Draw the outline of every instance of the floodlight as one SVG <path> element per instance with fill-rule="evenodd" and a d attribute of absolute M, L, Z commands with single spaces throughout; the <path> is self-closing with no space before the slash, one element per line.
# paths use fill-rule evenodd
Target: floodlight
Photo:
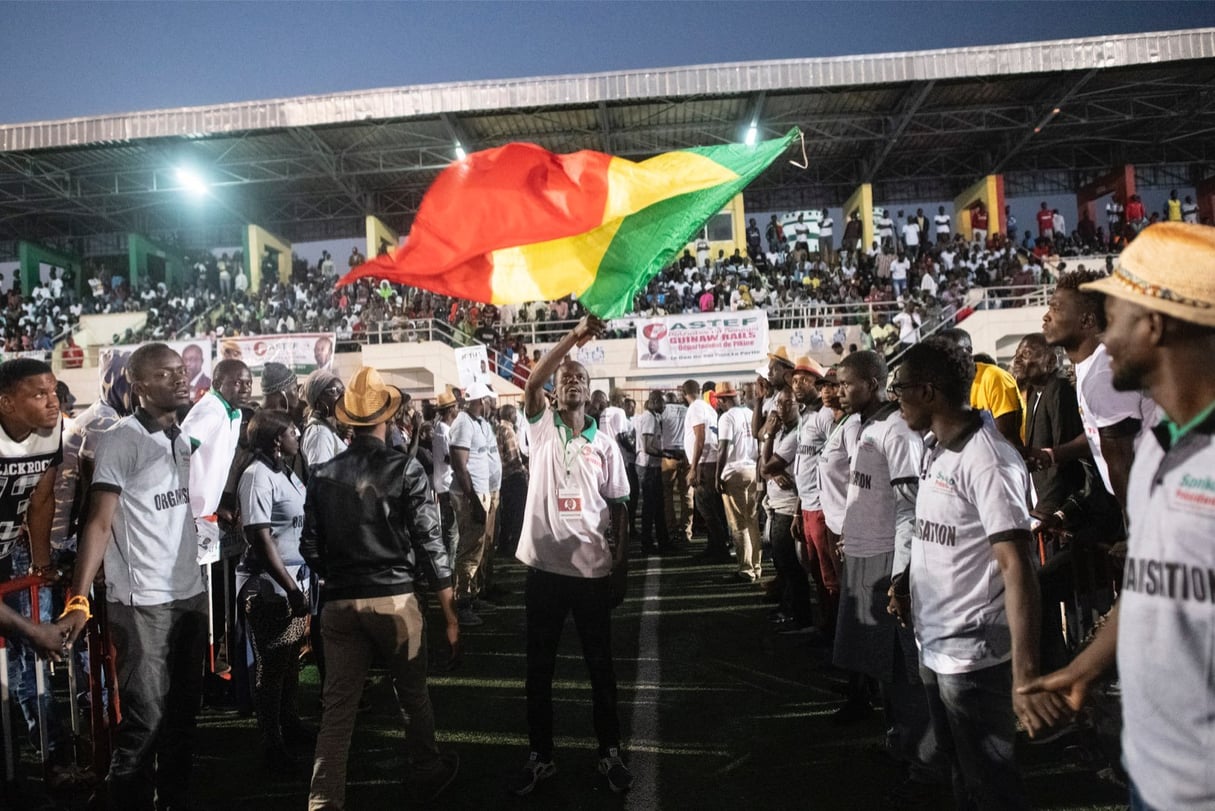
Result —
<path fill-rule="evenodd" d="M 744 141 L 746 146 L 755 146 L 758 139 L 758 130 L 756 124 L 750 124 L 746 133 Z"/>
<path fill-rule="evenodd" d="M 468 155 L 465 150 L 458 141 L 455 146 L 455 153 L 457 160 L 463 161 Z"/>
<path fill-rule="evenodd" d="M 176 178 L 185 190 L 196 196 L 202 196 L 207 194 L 209 190 L 208 184 L 198 173 L 191 169 L 186 167 L 178 167 L 175 171 Z"/>

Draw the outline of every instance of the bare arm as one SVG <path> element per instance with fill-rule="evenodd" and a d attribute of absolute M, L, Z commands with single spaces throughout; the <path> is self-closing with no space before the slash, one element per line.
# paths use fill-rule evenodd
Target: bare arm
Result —
<path fill-rule="evenodd" d="M 1002 575 L 1005 587 L 1005 602 L 1012 644 L 1012 672 L 1014 689 L 1032 682 L 1039 674 L 1039 641 L 1041 622 L 1041 601 L 1037 577 L 1028 561 L 1027 549 L 1030 538 L 1026 536 L 992 544 L 992 550 Z M 1055 724 L 1069 713 L 1064 701 L 1054 693 L 1043 692 L 1030 695 L 1014 692 L 1013 701 L 1014 711 L 1032 737 L 1042 730 Z"/>
<path fill-rule="evenodd" d="M 471 497 L 475 495 L 474 489 L 468 467 L 469 448 L 451 446 L 449 450 L 452 472 L 461 492 Z"/>
<path fill-rule="evenodd" d="M 1019 449 L 1024 446 L 1020 435 L 1022 418 L 1022 411 L 1018 409 L 995 418 L 994 421 L 997 429 L 1009 442 Z"/>
<path fill-rule="evenodd" d="M 1106 621 L 1090 644 L 1084 649 L 1064 668 L 1033 680 L 1019 687 L 1017 692 L 1028 695 L 1046 691 L 1055 693 L 1064 699 L 1074 712 L 1083 708 L 1091 684 L 1114 665 L 1116 659 L 1119 616 L 1119 604 L 1115 603 L 1114 607 L 1106 616 Z"/>
<path fill-rule="evenodd" d="M 50 566 L 51 560 L 50 532 L 54 514 L 54 485 L 58 468 L 53 466 L 45 471 L 32 493 L 27 515 L 32 567 L 36 569 L 44 569 Z"/>
<path fill-rule="evenodd" d="M 544 391 L 544 382 L 554 375 L 563 360 L 576 346 L 598 336 L 605 327 L 605 322 L 592 315 L 587 315 L 547 353 L 543 355 L 531 372 L 524 389 L 525 417 L 531 418 L 542 412 L 545 406 Z"/>
<path fill-rule="evenodd" d="M 72 582 L 72 595 L 87 595 L 102 565 L 105 553 L 112 536 L 112 525 L 119 501 L 119 493 L 101 489 L 91 495 L 89 513 L 80 538 Z M 68 630 L 68 641 L 74 641 L 84 627 L 87 620 L 86 614 L 82 611 L 71 611 L 61 621 Z"/>
<path fill-rule="evenodd" d="M 1124 510 L 1127 502 L 1127 487 L 1131 465 L 1134 457 L 1134 443 L 1136 433 L 1128 433 L 1121 424 L 1111 427 L 1119 430 L 1100 429 L 1100 445 L 1102 454 L 1108 467 L 1110 482 L 1115 496 Z M 1137 432 L 1138 421 L 1133 421 L 1136 425 Z"/>

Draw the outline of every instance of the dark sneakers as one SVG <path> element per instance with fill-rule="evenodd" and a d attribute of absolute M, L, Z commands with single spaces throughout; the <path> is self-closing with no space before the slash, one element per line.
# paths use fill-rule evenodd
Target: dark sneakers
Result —
<path fill-rule="evenodd" d="M 618 749 L 614 747 L 609 749 L 607 755 L 599 759 L 598 772 L 606 777 L 609 788 L 615 793 L 621 793 L 628 790 L 632 786 L 633 776 L 621 758 Z"/>
<path fill-rule="evenodd" d="M 407 792 L 414 803 L 427 803 L 433 801 L 452 783 L 457 775 L 459 766 L 459 755 L 455 752 L 444 752 L 428 766 L 421 769 L 415 768 L 406 785 Z"/>
<path fill-rule="evenodd" d="M 540 782 L 555 775 L 558 769 L 552 760 L 542 760 L 537 752 L 531 752 L 527 762 L 523 768 L 511 781 L 508 788 L 510 793 L 521 797 L 529 795 Z"/>

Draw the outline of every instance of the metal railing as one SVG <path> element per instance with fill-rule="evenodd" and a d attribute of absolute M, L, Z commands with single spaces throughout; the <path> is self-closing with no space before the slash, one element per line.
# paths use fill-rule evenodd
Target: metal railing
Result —
<path fill-rule="evenodd" d="M 973 289 L 968 297 L 968 305 L 977 310 L 986 310 L 1033 306 L 1046 306 L 1054 289 L 1054 284 L 1040 284 L 1036 285 L 1016 285 L 979 288 Z"/>

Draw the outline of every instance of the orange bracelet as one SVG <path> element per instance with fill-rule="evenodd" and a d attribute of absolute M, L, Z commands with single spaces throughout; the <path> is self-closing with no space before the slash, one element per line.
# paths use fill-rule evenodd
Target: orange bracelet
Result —
<path fill-rule="evenodd" d="M 91 608 L 90 603 L 88 598 L 82 595 L 75 595 L 68 599 L 65 604 L 65 608 L 58 618 L 61 620 L 74 611 L 83 611 L 86 615 L 86 620 L 92 618 Z"/>

